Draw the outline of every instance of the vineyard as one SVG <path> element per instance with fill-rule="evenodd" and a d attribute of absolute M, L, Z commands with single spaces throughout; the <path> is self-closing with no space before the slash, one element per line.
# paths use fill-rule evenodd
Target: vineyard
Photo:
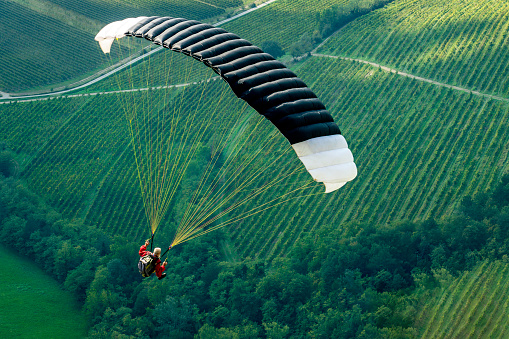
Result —
<path fill-rule="evenodd" d="M 64 89 L 97 70 L 111 63 L 102 54 L 93 38 L 96 32 L 106 23 L 128 17 L 144 15 L 164 15 L 202 20 L 227 16 L 249 1 L 229 0 L 198 1 L 192 0 L 174 0 L 163 5 L 157 1 L 137 1 L 133 2 L 121 1 L 69 1 L 55 0 L 39 4 L 35 1 L 28 2 L 18 0 L 0 5 L 0 27 L 6 36 L 17 37 L 15 41 L 33 41 L 36 36 L 38 47 L 35 53 L 32 44 L 20 44 L 6 39 L 1 41 L 2 50 L 6 51 L 0 58 L 0 90 L 4 92 L 22 92 L 30 90 L 47 88 L 50 84 L 54 89 Z M 365 10 L 389 1 L 382 0 L 372 0 L 368 2 L 355 0 L 299 1 L 279 0 L 257 11 L 256 15 L 242 17 L 222 27 L 236 33 L 258 45 L 266 41 L 276 41 L 287 51 L 292 44 L 298 44 L 303 35 L 308 41 L 319 38 L 320 14 L 333 9 L 341 13 L 345 10 Z M 115 49 L 111 58 L 117 62 L 120 57 Z M 282 30 L 277 27 L 287 28 Z"/>
<path fill-rule="evenodd" d="M 509 4 L 503 1 L 485 0 L 468 2 L 457 0 L 444 2 L 439 0 L 423 1 L 404 0 L 394 2 L 381 9 L 364 16 L 351 25 L 344 27 L 319 50 L 320 53 L 364 59 L 395 68 L 401 71 L 446 83 L 501 96 L 508 96 L 509 62 L 508 26 Z"/>
<path fill-rule="evenodd" d="M 310 38 L 316 35 L 319 28 L 319 14 L 334 7 L 341 9 L 352 7 L 358 5 L 362 7 L 362 3 L 369 4 L 371 6 L 378 1 L 372 1 L 364 2 L 357 0 L 279 0 L 257 11 L 255 17 L 252 16 L 244 17 L 221 26 L 227 30 L 233 32 L 257 45 L 261 45 L 265 41 L 276 41 L 282 45 L 283 49 L 287 50 L 292 43 L 297 43 L 304 34 Z"/>
<path fill-rule="evenodd" d="M 4 38 L 0 40 L 0 48 L 2 52 L 0 59 L 0 92 L 20 92 L 45 87 L 62 88 L 104 66 L 108 63 L 93 38 L 101 27 L 112 21 L 134 16 L 149 15 L 164 15 L 202 20 L 220 15 L 225 15 L 235 8 L 241 7 L 244 3 L 239 0 L 210 0 L 205 2 L 190 0 L 175 0 L 163 3 L 156 1 L 63 1 L 57 0 L 49 2 L 29 1 L 15 1 L 0 2 L 0 28 Z"/>
<path fill-rule="evenodd" d="M 421 338 L 506 338 L 509 334 L 506 322 L 509 311 L 507 293 L 508 289 L 509 273 L 508 264 L 501 262 L 485 262 L 477 267 L 474 271 L 465 273 L 460 277 L 442 287 L 439 296 L 425 307 L 418 317 L 419 327 L 423 329 Z"/>
<path fill-rule="evenodd" d="M 447 215 L 455 209 L 452 202 L 490 187 L 506 171 L 509 162 L 507 121 L 509 112 L 507 104 L 482 98 L 383 72 L 372 67 L 353 62 L 311 57 L 299 67 L 299 73 L 329 108 L 349 142 L 359 168 L 359 177 L 335 193 L 294 199 L 232 225 L 227 230 L 239 255 L 272 258 L 286 252 L 303 232 L 310 231 L 323 225 L 340 225 L 347 221 L 364 221 L 384 223 L 402 219 L 416 220 Z M 1 105 L 3 135 L 8 135 L 7 146 L 22 156 L 23 176 L 30 186 L 68 216 L 80 218 L 116 233 L 131 237 L 142 237 L 146 229 L 132 153 L 126 133 L 124 116 L 120 112 L 115 94 L 90 97 L 64 98 L 47 101 Z M 214 87 L 221 83 L 212 81 L 208 86 L 212 86 L 202 101 L 203 108 L 197 111 L 206 114 L 214 102 Z M 176 204 L 162 229 L 172 230 L 180 212 Z M 269 190 L 251 202 L 254 207 L 274 198 L 274 190 Z M 234 99 L 227 106 L 239 111 L 241 101 Z M 280 170 L 294 157 L 289 153 Z M 272 127 L 267 123 L 264 128 L 268 134 Z M 29 130 L 34 124 L 40 126 L 38 130 Z M 195 90 L 188 90 L 191 98 Z M 304 175 L 297 180 L 308 180 Z"/>
<path fill-rule="evenodd" d="M 312 57 L 295 65 L 296 72 L 320 97 L 334 117 L 349 142 L 359 169 L 359 177 L 335 193 L 315 195 L 316 189 L 310 189 L 311 196 L 296 196 L 267 211 L 241 220 L 226 229 L 239 256 L 273 258 L 286 253 L 303 233 L 328 225 L 341 225 L 351 220 L 384 224 L 403 219 L 418 220 L 441 217 L 452 213 L 461 197 L 483 191 L 494 183 L 509 169 L 508 104 L 403 77 L 352 61 Z M 127 132 L 126 121 L 119 104 L 127 93 L 66 97 L 51 100 L 0 105 L 0 144 L 15 152 L 24 178 L 35 191 L 70 218 L 79 218 L 115 233 L 138 238 L 146 232 L 142 199 L 136 180 L 135 162 Z M 342 29 L 319 51 L 351 57 L 361 57 L 368 52 L 375 61 L 397 66 L 424 76 L 432 74 L 427 71 L 432 63 L 444 76 L 438 80 L 461 85 L 461 76 L 476 75 L 467 85 L 491 91 L 480 83 L 491 78 L 476 71 L 480 67 L 494 67 L 491 84 L 503 81 L 504 53 L 493 53 L 495 47 L 504 45 L 505 39 L 496 27 L 502 24 L 503 5 L 492 6 L 486 1 L 461 7 L 455 2 L 446 4 L 397 1 L 357 20 Z M 290 44 L 298 40 L 300 32 L 313 32 L 319 22 L 305 19 L 306 13 L 312 18 L 335 5 L 348 6 L 348 1 L 331 1 L 326 2 L 278 1 L 250 15 L 227 24 L 225 28 L 252 40 L 256 44 L 270 39 Z M 169 67 L 166 63 L 167 53 L 160 53 L 151 58 L 150 67 L 156 70 L 151 77 L 159 86 L 190 82 L 186 89 L 159 87 L 152 89 L 152 93 L 185 93 L 191 103 L 200 90 L 206 88 L 196 114 L 203 118 L 212 110 L 218 91 L 223 91 L 226 85 L 220 81 L 200 82 L 214 74 L 188 57 L 183 61 L 175 57 L 178 67 Z M 92 87 L 86 91 L 130 89 L 125 84 L 129 75 L 142 79 L 145 66 L 142 62 Z M 386 27 L 395 37 L 385 49 L 400 57 L 393 57 L 373 41 L 380 37 L 372 25 Z M 175 201 L 162 228 L 169 234 L 175 229 L 183 207 Z M 278 191 L 270 188 L 250 202 L 252 208 L 274 199 Z M 477 23 L 482 21 L 475 15 L 498 18 L 493 25 L 470 26 L 472 31 L 463 31 L 462 22 Z M 454 27 L 455 36 L 441 37 L 438 19 Z M 231 95 L 224 113 L 241 111 L 241 102 Z M 464 52 L 485 54 L 478 63 L 465 65 Z M 280 173 L 296 157 L 286 152 L 274 173 Z M 289 146 L 281 139 L 275 143 L 275 152 L 285 153 Z M 274 129 L 263 121 L 259 135 L 269 135 Z M 213 137 L 207 136 L 203 142 L 203 150 L 212 149 Z M 464 39 L 479 47 L 457 49 Z M 411 58 L 415 50 L 410 47 L 418 42 L 421 53 L 418 58 Z M 450 57 L 439 61 L 435 47 Z M 295 180 L 304 182 L 310 178 L 298 173 Z M 173 72 L 171 80 L 166 79 L 165 68 Z M 245 206 L 233 212 L 241 214 L 250 208 Z M 264 139 L 253 139 L 254 148 Z M 188 187 L 194 179 L 188 179 L 182 186 Z M 194 72 L 187 70 L 193 63 L 197 65 Z M 71 10 L 85 13 L 83 9 L 67 7 Z M 429 49 L 428 60 L 421 59 Z M 491 10 L 477 11 L 487 5 Z M 411 68 L 412 62 L 423 67 Z M 275 29 L 279 24 L 289 29 Z M 482 35 L 487 43 L 478 42 Z M 434 34 L 429 34 L 432 25 Z"/>
<path fill-rule="evenodd" d="M 106 23 L 130 17 L 157 15 L 163 15 L 178 17 L 183 17 L 197 20 L 216 16 L 224 13 L 226 9 L 231 8 L 243 6 L 243 1 L 239 0 L 209 0 L 205 1 L 183 0 L 158 1 L 150 0 L 142 0 L 128 1 L 124 0 L 118 1 L 78 1 L 52 0 L 50 1 L 62 7 Z"/>
<path fill-rule="evenodd" d="M 0 27 L 5 38 L 0 41 L 2 53 L 0 57 L 0 91 L 18 91 L 24 89 L 37 87 L 42 85 L 51 84 L 75 77 L 99 66 L 103 61 L 103 57 L 98 53 L 88 53 L 96 49 L 96 45 L 91 34 L 84 33 L 78 29 L 66 25 L 54 19 L 46 17 L 15 3 L 2 1 L 0 5 Z M 80 53 L 77 53 L 78 45 Z"/>
<path fill-rule="evenodd" d="M 234 95 L 227 82 L 194 58 L 162 49 L 144 39 L 126 38 L 113 43 L 110 55 L 104 55 L 93 37 L 98 28 L 113 20 L 143 15 L 166 15 L 216 23 L 263 2 L 259 0 L 75 0 L 11 0 L 0 2 L 0 172 L 6 191 L 0 206 L 5 243 L 26 244 L 29 253 L 52 272 L 57 265 L 38 250 L 58 239 L 54 254 L 69 253 L 69 274 L 57 273 L 62 285 L 79 293 L 85 312 L 93 316 L 90 336 L 100 336 L 115 328 L 150 337 L 188 333 L 189 337 L 258 332 L 258 337 L 408 337 L 435 338 L 509 338 L 509 266 L 506 237 L 509 160 L 509 2 L 494 0 L 277 0 L 220 26 L 257 45 L 275 47 L 282 62 L 296 73 L 327 107 L 348 143 L 358 169 L 357 178 L 327 195 L 322 184 L 314 182 L 285 138 L 274 125 Z M 171 269 L 166 280 L 141 281 L 135 266 L 126 269 L 134 243 L 141 244 L 157 229 L 154 246 L 178 245 L 168 256 Z M 166 333 L 173 323 L 153 321 L 149 328 L 135 331 L 152 313 L 169 310 L 168 320 L 181 311 L 189 323 Z M 138 55 L 145 56 L 108 77 L 66 95 L 56 95 L 56 90 L 71 88 L 118 66 L 119 62 Z M 14 92 L 46 92 L 52 87 L 53 97 L 15 100 Z M 220 230 L 190 243 L 196 233 Z"/>

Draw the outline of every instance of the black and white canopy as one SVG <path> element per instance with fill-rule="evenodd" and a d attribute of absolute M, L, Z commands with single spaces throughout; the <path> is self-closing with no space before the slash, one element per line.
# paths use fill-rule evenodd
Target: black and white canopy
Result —
<path fill-rule="evenodd" d="M 249 42 L 223 29 L 197 21 L 178 18 L 153 16 L 132 18 L 110 23 L 102 29 L 95 38 L 99 43 L 104 53 L 109 53 L 111 45 L 115 39 L 128 36 L 144 38 L 164 47 L 192 57 L 210 67 L 228 83 L 234 93 L 273 123 L 288 140 L 307 170 L 316 181 L 324 183 L 327 192 L 335 191 L 356 177 L 357 169 L 346 141 L 332 117 L 323 104 L 301 79 L 282 63 Z"/>

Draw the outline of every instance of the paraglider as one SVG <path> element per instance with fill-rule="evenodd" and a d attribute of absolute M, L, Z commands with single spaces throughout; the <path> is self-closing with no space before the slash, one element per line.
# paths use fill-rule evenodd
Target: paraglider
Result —
<path fill-rule="evenodd" d="M 209 67 L 225 81 L 236 96 L 244 101 L 272 123 L 288 141 L 307 171 L 315 181 L 324 184 L 326 194 L 335 191 L 356 177 L 357 171 L 353 156 L 343 135 L 324 105 L 307 85 L 281 62 L 244 39 L 223 29 L 197 21 L 180 18 L 151 16 L 145 17 L 129 18 L 106 25 L 95 37 L 104 53 L 109 53 L 114 40 L 126 37 L 143 38 L 163 47 L 196 59 Z M 222 206 L 215 203 L 210 204 L 214 211 L 203 217 L 198 213 L 190 213 L 201 217 L 198 221 L 189 223 L 179 228 L 171 247 L 206 233 L 220 226 L 205 229 L 210 224 L 220 218 L 222 214 L 215 218 L 207 217 Z M 150 221 L 152 235 L 165 212 L 164 210 Z M 144 195 L 145 190 L 142 183 L 142 194 L 146 201 L 145 206 L 152 204 Z M 140 182 L 149 176 L 139 174 Z M 236 203 L 228 211 L 240 205 Z M 225 196 L 225 190 L 220 193 Z M 205 204 L 196 204 L 201 207 Z"/>
<path fill-rule="evenodd" d="M 247 41 L 222 29 L 197 21 L 178 18 L 152 16 L 146 17 L 130 18 L 111 23 L 103 28 L 95 38 L 105 53 L 109 53 L 114 39 L 130 36 L 144 38 L 173 51 L 177 51 L 201 61 L 217 73 L 228 83 L 235 94 L 272 122 L 288 140 L 310 174 L 316 181 L 324 183 L 327 193 L 338 189 L 356 176 L 357 172 L 352 153 L 348 148 L 346 141 L 323 104 L 309 88 L 291 71 L 283 64 Z"/>
<path fill-rule="evenodd" d="M 155 248 L 153 253 L 147 250 L 150 240 L 146 240 L 144 245 L 141 246 L 139 250 L 140 259 L 138 263 L 138 267 L 140 274 L 144 277 L 150 277 L 154 272 L 160 281 L 161 279 L 166 278 L 166 273 L 162 273 L 166 270 L 167 261 L 165 260 L 162 264 L 160 259 L 161 255 L 161 248 Z"/>

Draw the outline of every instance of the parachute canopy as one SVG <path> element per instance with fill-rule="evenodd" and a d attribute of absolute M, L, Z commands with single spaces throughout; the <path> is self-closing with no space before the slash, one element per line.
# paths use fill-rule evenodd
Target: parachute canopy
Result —
<path fill-rule="evenodd" d="M 287 139 L 306 168 L 315 181 L 324 183 L 327 193 L 338 189 L 356 177 L 357 169 L 351 152 L 338 127 L 324 105 L 302 80 L 282 63 L 249 42 L 223 29 L 197 21 L 178 18 L 153 16 L 130 18 L 108 24 L 95 37 L 104 53 L 109 53 L 113 41 L 126 36 L 141 37 L 169 49 L 192 57 L 210 67 L 226 81 L 236 96 L 244 100 L 259 113 L 272 122 Z"/>

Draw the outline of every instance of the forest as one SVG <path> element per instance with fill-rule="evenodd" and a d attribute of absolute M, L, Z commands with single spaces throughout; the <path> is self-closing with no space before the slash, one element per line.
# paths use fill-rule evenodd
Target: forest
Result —
<path fill-rule="evenodd" d="M 248 258 L 236 263 L 223 262 L 218 251 L 218 243 L 223 235 L 221 231 L 174 249 L 169 254 L 168 277 L 161 282 L 154 277 L 142 281 L 135 264 L 140 244 L 118 236 L 109 236 L 95 227 L 64 218 L 29 190 L 18 178 L 5 176 L 8 172 L 3 165 L 0 190 L 0 235 L 3 243 L 34 258 L 37 263 L 60 282 L 82 302 L 91 326 L 90 337 L 147 338 L 152 337 L 195 338 L 302 338 L 307 337 L 414 338 L 423 330 L 416 326 L 415 319 L 421 308 L 436 292 L 444 276 L 459 276 L 486 261 L 509 262 L 509 176 L 505 175 L 493 190 L 464 198 L 455 216 L 439 221 L 431 219 L 420 222 L 403 221 L 386 225 L 352 222 L 342 226 L 328 225 L 316 232 L 304 234 L 288 254 L 269 263 Z"/>

